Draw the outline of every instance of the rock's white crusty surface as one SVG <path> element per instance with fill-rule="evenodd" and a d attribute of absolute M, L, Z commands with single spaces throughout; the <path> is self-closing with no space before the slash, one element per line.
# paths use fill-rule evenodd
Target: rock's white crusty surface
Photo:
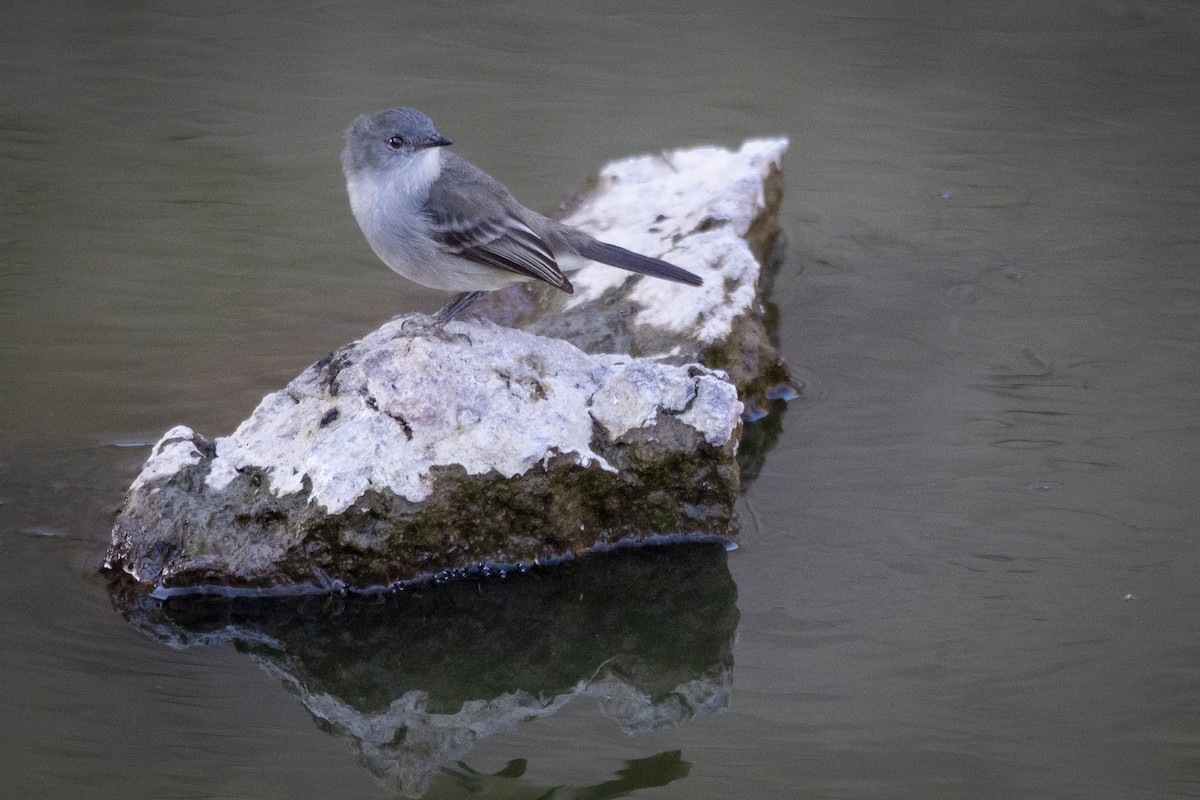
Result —
<path fill-rule="evenodd" d="M 470 476 L 493 471 L 507 477 L 517 477 L 555 454 L 569 454 L 583 467 L 595 462 L 605 470 L 616 471 L 591 446 L 594 424 L 600 423 L 611 440 L 633 429 L 653 425 L 660 413 L 672 414 L 695 429 L 713 446 L 723 445 L 734 434 L 741 409 L 734 388 L 715 373 L 613 355 L 589 356 L 566 342 L 542 338 L 486 322 L 450 323 L 446 338 L 405 333 L 400 320 L 385 325 L 328 363 L 313 365 L 283 389 L 267 396 L 231 436 L 216 439 L 216 456 L 206 480 L 208 488 L 220 492 L 247 466 L 264 470 L 277 497 L 308 490 L 307 499 L 334 515 L 344 511 L 368 490 L 387 490 L 416 503 L 428 497 L 432 466 L 460 464 Z M 183 427 L 170 430 L 145 468 L 154 476 L 162 476 L 198 459 L 188 431 Z M 146 483 L 145 474 L 134 485 Z"/>
<path fill-rule="evenodd" d="M 130 492 L 136 492 L 144 485 L 157 479 L 167 478 L 183 468 L 200 463 L 203 459 L 203 455 L 194 443 L 195 432 L 190 428 L 182 424 L 169 429 L 153 447 L 150 455 L 139 474 L 130 487 Z"/>
<path fill-rule="evenodd" d="M 563 220 L 605 240 L 642 254 L 658 257 L 694 272 L 706 280 L 703 287 L 688 287 L 659 280 L 640 280 L 626 298 L 639 306 L 636 323 L 676 332 L 689 332 L 704 346 L 730 335 L 734 319 L 749 312 L 756 301 L 760 265 L 745 238 L 753 221 L 767 206 L 764 183 L 773 170 L 779 170 L 789 141 L 780 138 L 745 141 L 736 152 L 721 147 L 696 147 L 631 158 L 609 164 L 602 169 L 598 186 L 588 194 L 586 204 Z M 576 291 L 566 302 L 568 310 L 585 304 L 627 281 L 627 272 L 595 264 L 571 274 Z"/>

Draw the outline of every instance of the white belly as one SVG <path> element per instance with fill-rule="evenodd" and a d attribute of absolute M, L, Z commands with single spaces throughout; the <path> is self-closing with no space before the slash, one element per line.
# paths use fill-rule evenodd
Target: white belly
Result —
<path fill-rule="evenodd" d="M 490 291 L 529 280 L 529 277 L 464 259 L 438 250 L 428 231 L 428 222 L 420 212 L 420 204 L 410 199 L 422 194 L 410 191 L 410 186 L 382 185 L 370 176 L 347 180 L 347 190 L 354 215 L 365 237 L 376 254 L 389 268 L 409 280 L 430 288 L 453 291 Z"/>

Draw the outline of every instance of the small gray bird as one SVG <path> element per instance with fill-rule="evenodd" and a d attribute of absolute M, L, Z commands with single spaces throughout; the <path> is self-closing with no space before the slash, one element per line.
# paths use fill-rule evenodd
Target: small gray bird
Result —
<path fill-rule="evenodd" d="M 462 292 L 437 314 L 434 324 L 443 326 L 486 292 L 529 280 L 542 280 L 568 293 L 574 291 L 561 266 L 579 268 L 589 259 L 646 275 L 695 286 L 703 284 L 701 278 L 679 267 L 598 240 L 578 230 L 545 217 L 522 206 L 501 183 L 467 161 L 443 148 L 453 142 L 439 134 L 430 118 L 416 109 L 400 107 L 358 117 L 346 132 L 346 145 L 341 155 L 350 203 L 356 220 L 377 256 L 396 273 L 427 287 Z"/>

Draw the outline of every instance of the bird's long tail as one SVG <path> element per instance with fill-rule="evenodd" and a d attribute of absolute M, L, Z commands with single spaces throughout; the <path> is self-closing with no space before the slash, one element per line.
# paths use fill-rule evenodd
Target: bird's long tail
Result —
<path fill-rule="evenodd" d="M 618 246 L 596 240 L 576 242 L 577 253 L 582 257 L 645 275 L 694 286 L 703 285 L 703 279 L 691 272 L 661 260 L 641 255 Z"/>

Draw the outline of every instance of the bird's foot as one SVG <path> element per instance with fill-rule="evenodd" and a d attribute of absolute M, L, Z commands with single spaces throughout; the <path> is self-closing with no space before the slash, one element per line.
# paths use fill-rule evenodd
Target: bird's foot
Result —
<path fill-rule="evenodd" d="M 435 338 L 448 343 L 464 341 L 470 346 L 472 342 L 468 335 L 460 332 L 456 333 L 446 330 L 446 324 L 449 320 L 442 321 L 437 317 L 432 317 L 425 315 L 404 315 L 400 327 L 400 332 L 397 338 L 402 337 L 412 338 L 423 337 Z M 397 316 L 393 321 L 402 317 Z"/>

